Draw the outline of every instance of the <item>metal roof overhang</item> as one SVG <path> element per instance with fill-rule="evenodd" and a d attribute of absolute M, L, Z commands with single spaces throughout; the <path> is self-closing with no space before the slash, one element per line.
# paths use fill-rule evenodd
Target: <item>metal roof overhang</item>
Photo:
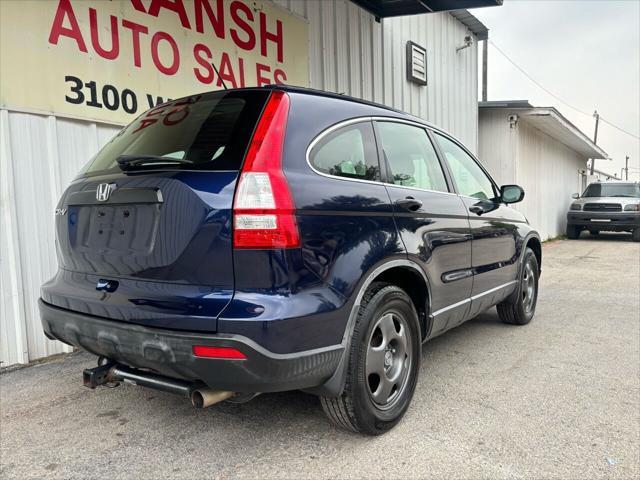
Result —
<path fill-rule="evenodd" d="M 503 0 L 351 0 L 351 1 L 380 18 L 396 16 L 411 15 L 454 10 L 502 5 Z"/>
<path fill-rule="evenodd" d="M 503 101 L 493 101 L 479 102 L 479 110 L 500 109 L 518 114 L 521 121 L 525 122 L 586 157 L 590 158 L 611 160 L 607 153 L 597 145 L 578 128 L 553 107 L 534 107 L 526 100 L 507 100 Z"/>
<path fill-rule="evenodd" d="M 534 127 L 588 158 L 601 159 L 609 159 L 608 155 L 605 151 L 595 144 L 580 130 L 553 108 L 535 108 L 521 116 L 522 119 Z"/>

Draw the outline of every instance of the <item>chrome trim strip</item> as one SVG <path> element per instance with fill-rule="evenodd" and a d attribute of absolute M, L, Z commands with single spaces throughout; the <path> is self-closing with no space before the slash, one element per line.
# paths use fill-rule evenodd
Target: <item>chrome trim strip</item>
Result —
<path fill-rule="evenodd" d="M 486 291 L 479 294 L 475 295 L 470 298 L 472 300 L 476 300 L 481 297 L 490 294 L 507 287 L 517 283 L 517 280 L 513 280 L 515 281 L 508 282 L 502 285 L 498 286 Z"/>
<path fill-rule="evenodd" d="M 471 298 L 467 298 L 463 300 L 450 305 L 446 307 L 440 309 L 432 313 L 431 316 L 434 318 L 439 315 L 448 311 L 454 309 L 467 303 L 471 301 Z"/>
<path fill-rule="evenodd" d="M 313 172 L 323 177 L 345 181 L 348 181 L 378 185 L 383 185 L 382 181 L 374 181 L 335 176 L 324 173 L 314 168 L 310 160 L 310 152 L 322 139 L 340 128 L 350 125 L 361 123 L 370 122 L 373 117 L 357 117 L 337 123 L 322 132 L 312 140 L 312 141 L 308 146 L 305 155 L 306 162 Z"/>
<path fill-rule="evenodd" d="M 306 161 L 313 172 L 324 177 L 338 180 L 362 183 L 414 190 L 424 192 L 458 196 L 456 192 L 445 192 L 400 185 L 381 181 L 375 181 L 358 179 L 346 177 L 342 177 L 325 173 L 318 170 L 313 166 L 310 160 L 310 154 L 313 148 L 326 136 L 343 127 L 355 124 L 376 121 L 384 121 L 408 124 L 420 128 L 425 129 L 430 128 L 435 130 L 435 128 L 424 124 L 407 120 L 391 117 L 369 116 L 367 117 L 360 117 L 354 118 L 340 122 L 330 127 L 322 132 L 314 138 L 307 148 L 305 155 Z"/>
<path fill-rule="evenodd" d="M 446 307 L 440 309 L 432 313 L 431 316 L 434 318 L 439 315 L 453 309 L 463 305 L 467 303 L 478 299 L 486 295 L 493 293 L 517 283 L 517 281 L 515 280 L 498 286 L 481 293 L 475 295 L 463 300 L 450 305 Z"/>

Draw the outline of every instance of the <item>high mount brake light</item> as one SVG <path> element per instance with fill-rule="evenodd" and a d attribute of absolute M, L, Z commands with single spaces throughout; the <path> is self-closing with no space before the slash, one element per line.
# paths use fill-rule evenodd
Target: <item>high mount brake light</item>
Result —
<path fill-rule="evenodd" d="M 300 246 L 300 238 L 295 216 L 295 207 L 287 181 L 282 170 L 282 154 L 284 137 L 288 118 L 289 98 L 285 92 L 273 91 L 269 99 L 252 138 L 240 177 L 234 200 L 233 211 L 234 224 L 233 233 L 234 248 L 245 249 L 270 249 L 295 248 Z"/>

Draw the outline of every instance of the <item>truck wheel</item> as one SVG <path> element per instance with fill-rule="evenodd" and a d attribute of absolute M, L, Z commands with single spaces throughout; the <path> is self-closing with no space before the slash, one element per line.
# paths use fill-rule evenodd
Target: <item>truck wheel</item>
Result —
<path fill-rule="evenodd" d="M 520 273 L 519 284 L 515 294 L 511 296 L 505 301 L 497 305 L 497 310 L 499 318 L 505 323 L 519 325 L 524 325 L 529 323 L 532 319 L 534 315 L 537 301 L 539 272 L 537 259 L 533 251 L 529 248 L 526 248 L 523 266 Z"/>
<path fill-rule="evenodd" d="M 398 423 L 406 411 L 412 398 L 417 381 L 421 355 L 420 329 L 417 313 L 411 300 L 405 292 L 397 286 L 375 281 L 364 296 L 356 320 L 349 351 L 347 377 L 343 393 L 338 397 L 321 397 L 322 407 L 331 421 L 341 428 L 370 435 L 379 435 L 389 430 Z"/>
<path fill-rule="evenodd" d="M 570 239 L 578 239 L 580 235 L 581 229 L 578 227 L 574 225 L 567 225 L 566 232 L 567 237 Z"/>
<path fill-rule="evenodd" d="M 637 228 L 633 230 L 632 235 L 632 240 L 635 242 L 640 242 L 640 228 Z"/>

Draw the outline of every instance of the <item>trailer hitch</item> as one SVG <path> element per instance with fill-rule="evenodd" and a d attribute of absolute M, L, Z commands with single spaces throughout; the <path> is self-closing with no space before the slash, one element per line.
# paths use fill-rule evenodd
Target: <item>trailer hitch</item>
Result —
<path fill-rule="evenodd" d="M 83 370 L 83 385 L 93 390 L 99 386 L 108 386 L 113 383 L 115 387 L 121 382 L 129 383 L 183 396 L 189 398 L 194 406 L 198 408 L 203 408 L 228 399 L 235 395 L 234 392 L 213 390 L 205 385 L 172 378 L 133 368 L 100 357 L 96 367 Z"/>
<path fill-rule="evenodd" d="M 111 383 L 110 374 L 112 368 L 117 365 L 113 362 L 106 361 L 103 364 L 101 356 L 98 361 L 98 366 L 93 368 L 83 370 L 83 382 L 84 386 L 93 389 L 99 386 Z"/>

